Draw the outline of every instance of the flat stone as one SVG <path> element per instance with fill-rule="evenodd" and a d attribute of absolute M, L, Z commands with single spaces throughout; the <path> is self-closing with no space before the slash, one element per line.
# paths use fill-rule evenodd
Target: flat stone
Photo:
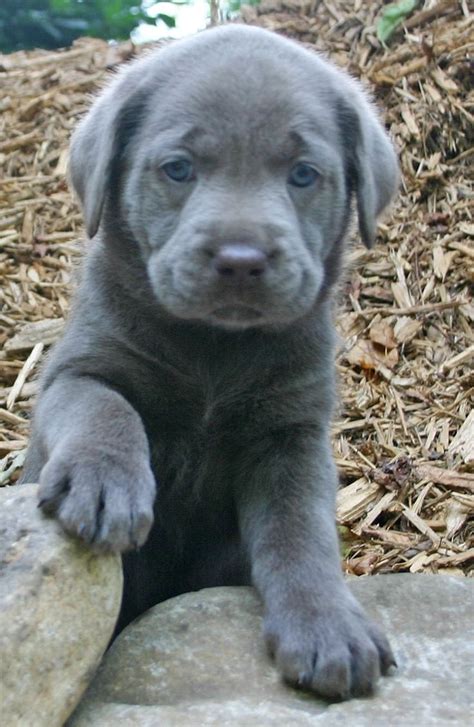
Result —
<path fill-rule="evenodd" d="M 474 583 L 468 579 L 445 576 L 405 574 L 373 576 L 349 581 L 353 592 L 389 635 L 400 666 L 395 675 L 381 680 L 378 692 L 374 697 L 330 704 L 284 685 L 265 652 L 261 636 L 261 606 L 253 590 L 245 588 L 215 588 L 183 595 L 154 607 L 126 629 L 109 650 L 91 686 L 69 723 L 70 727 L 117 727 L 155 727 L 235 726 L 250 727 L 323 725 L 327 727 L 354 725 L 358 727 L 390 726 L 471 725 L 474 688 L 474 660 L 473 627 Z"/>
<path fill-rule="evenodd" d="M 121 562 L 119 556 L 98 556 L 65 535 L 55 520 L 43 517 L 37 506 L 37 485 L 17 485 L 0 489 L 0 724 L 6 727 L 61 727 L 74 708 L 88 684 L 109 642 L 120 607 L 122 584 Z"/>

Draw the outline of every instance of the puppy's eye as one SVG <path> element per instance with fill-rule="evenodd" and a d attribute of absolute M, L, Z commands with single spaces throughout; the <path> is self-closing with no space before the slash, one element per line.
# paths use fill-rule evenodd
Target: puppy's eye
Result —
<path fill-rule="evenodd" d="M 186 182 L 191 181 L 194 177 L 194 172 L 192 164 L 187 160 L 183 159 L 179 159 L 167 163 L 162 166 L 163 170 L 168 177 L 174 181 L 179 182 Z"/>
<path fill-rule="evenodd" d="M 319 175 L 319 174 L 313 167 L 306 163 L 300 162 L 294 166 L 290 172 L 288 179 L 288 183 L 297 187 L 307 187 L 315 183 Z"/>

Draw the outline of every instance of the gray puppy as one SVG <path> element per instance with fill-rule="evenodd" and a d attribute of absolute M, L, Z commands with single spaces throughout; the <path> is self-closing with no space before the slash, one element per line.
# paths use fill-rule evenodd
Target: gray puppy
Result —
<path fill-rule="evenodd" d="M 125 590 L 120 627 L 159 601 L 188 590 L 217 585 L 253 583 L 263 598 L 265 639 L 285 680 L 331 699 L 371 693 L 380 673 L 386 673 L 394 659 L 387 641 L 354 600 L 341 575 L 334 511 L 337 476 L 331 453 L 329 429 L 335 394 L 331 300 L 354 194 L 362 239 L 369 246 L 375 236 L 376 217 L 391 199 L 399 180 L 395 153 L 371 105 L 355 82 L 320 58 L 292 42 L 260 29 L 230 26 L 204 32 L 132 63 L 101 95 L 72 137 L 70 178 L 82 204 L 89 237 L 93 237 L 67 331 L 55 349 L 44 371 L 24 480 L 39 480 L 41 507 L 58 518 L 65 530 L 99 549 L 130 552 L 124 555 Z"/>

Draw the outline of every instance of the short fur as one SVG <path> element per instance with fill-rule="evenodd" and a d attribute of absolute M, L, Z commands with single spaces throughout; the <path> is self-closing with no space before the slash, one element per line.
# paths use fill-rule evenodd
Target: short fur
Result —
<path fill-rule="evenodd" d="M 285 680 L 331 699 L 370 693 L 380 673 L 386 673 L 394 658 L 385 637 L 364 615 L 342 579 L 335 522 L 336 471 L 331 454 L 329 427 L 335 398 L 331 293 L 338 275 L 344 238 L 349 224 L 352 195 L 356 197 L 361 236 L 368 246 L 375 237 L 376 217 L 387 206 L 399 182 L 395 153 L 369 101 L 355 82 L 321 58 L 290 41 L 260 29 L 230 26 L 208 31 L 151 54 L 127 67 L 98 99 L 73 136 L 71 150 L 71 180 L 81 202 L 91 243 L 66 333 L 54 349 L 43 374 L 24 481 L 40 480 L 41 507 L 58 518 L 65 530 L 99 549 L 124 552 L 125 590 L 120 627 L 157 602 L 187 590 L 216 585 L 253 583 L 263 598 L 265 639 Z M 243 251 L 264 261 L 262 270 L 227 275 L 217 265 L 224 251 Z M 183 182 L 172 181 L 162 167 L 182 157 L 193 163 L 193 179 Z M 301 188 L 288 181 L 291 170 L 302 161 L 319 172 L 315 183 Z"/>

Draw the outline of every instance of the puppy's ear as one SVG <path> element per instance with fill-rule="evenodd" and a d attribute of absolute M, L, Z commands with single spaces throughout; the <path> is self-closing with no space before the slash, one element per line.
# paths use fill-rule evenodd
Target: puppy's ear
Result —
<path fill-rule="evenodd" d="M 143 94 L 139 92 L 128 92 L 116 82 L 98 99 L 84 119 L 79 124 L 72 137 L 70 149 L 69 170 L 70 181 L 81 203 L 88 236 L 92 238 L 98 231 L 103 208 L 115 164 L 125 148 L 141 118 L 144 102 Z"/>
<path fill-rule="evenodd" d="M 357 203 L 359 230 L 364 243 L 369 249 L 375 240 L 377 218 L 394 196 L 399 184 L 399 170 L 398 161 L 391 141 L 371 105 L 361 93 L 357 92 L 348 98 L 340 99 L 338 103 L 337 114 L 346 160 L 346 172 L 351 190 L 355 191 Z"/>

